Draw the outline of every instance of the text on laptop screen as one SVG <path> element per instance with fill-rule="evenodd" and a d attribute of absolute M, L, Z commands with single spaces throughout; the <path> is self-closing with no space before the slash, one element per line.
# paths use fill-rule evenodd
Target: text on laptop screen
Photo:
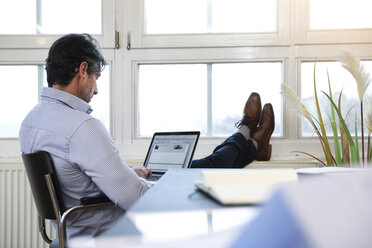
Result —
<path fill-rule="evenodd" d="M 195 149 L 196 143 L 198 139 L 198 134 L 176 134 L 156 133 L 153 138 L 151 145 L 146 158 L 145 165 L 148 168 L 152 170 L 166 170 L 172 168 L 187 168 L 189 165 Z"/>

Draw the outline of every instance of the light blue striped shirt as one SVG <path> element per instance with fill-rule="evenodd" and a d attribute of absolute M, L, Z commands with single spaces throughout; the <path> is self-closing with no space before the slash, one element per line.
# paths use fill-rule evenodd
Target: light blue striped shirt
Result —
<path fill-rule="evenodd" d="M 67 230 L 68 238 L 85 235 L 96 235 L 108 228 L 123 212 L 135 203 L 151 186 L 147 181 L 141 178 L 120 158 L 118 149 L 104 125 L 97 119 L 91 116 L 91 108 L 89 104 L 77 97 L 64 91 L 52 88 L 43 88 L 41 96 L 41 102 L 34 107 L 26 117 L 22 123 L 19 136 L 22 153 L 31 153 L 42 150 L 49 152 L 53 159 L 61 186 L 64 201 L 67 208 L 79 204 L 81 197 L 98 195 L 102 190 L 117 206 L 101 209 L 87 209 L 84 214 L 77 214 L 70 217 L 67 223 Z"/>

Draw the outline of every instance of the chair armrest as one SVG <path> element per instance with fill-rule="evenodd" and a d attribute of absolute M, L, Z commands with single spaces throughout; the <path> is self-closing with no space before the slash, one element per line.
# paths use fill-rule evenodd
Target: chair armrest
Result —
<path fill-rule="evenodd" d="M 99 195 L 101 196 L 89 197 L 83 197 L 80 199 L 81 205 L 89 205 L 103 203 L 108 203 L 112 201 L 105 195 Z"/>
<path fill-rule="evenodd" d="M 111 206 L 115 204 L 105 195 L 99 195 L 101 196 L 91 197 L 83 197 L 80 199 L 81 203 L 81 205 L 72 207 L 68 209 L 63 213 L 61 218 L 59 230 L 61 230 L 62 242 L 60 241 L 62 244 L 66 242 L 66 221 L 69 215 L 74 212 L 79 210 L 98 207 Z"/>

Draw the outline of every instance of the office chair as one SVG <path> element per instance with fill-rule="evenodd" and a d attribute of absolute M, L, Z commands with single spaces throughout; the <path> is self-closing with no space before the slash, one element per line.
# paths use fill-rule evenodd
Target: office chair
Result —
<path fill-rule="evenodd" d="M 63 201 L 57 176 L 56 175 L 53 161 L 49 153 L 44 151 L 39 151 L 39 152 L 27 154 L 21 154 L 35 203 L 37 208 L 39 224 L 39 230 L 44 241 L 48 243 L 50 247 L 54 247 L 58 244 L 60 248 L 66 248 L 66 221 L 69 215 L 74 212 L 82 209 L 114 205 L 105 195 L 94 197 L 84 197 L 80 199 L 81 203 L 80 205 L 66 209 Z M 46 233 L 45 224 L 45 219 L 55 220 L 57 222 L 58 230 L 57 229 L 58 238 L 54 240 L 51 240 Z"/>

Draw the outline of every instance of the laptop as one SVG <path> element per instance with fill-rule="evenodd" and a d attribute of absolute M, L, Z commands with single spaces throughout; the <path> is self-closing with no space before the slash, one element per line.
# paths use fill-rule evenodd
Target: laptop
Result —
<path fill-rule="evenodd" d="M 168 169 L 173 168 L 189 168 L 191 164 L 195 149 L 200 135 L 200 131 L 188 131 L 184 132 L 157 132 L 153 135 L 144 163 L 144 167 L 151 169 L 152 173 L 151 181 L 157 181 Z"/>

